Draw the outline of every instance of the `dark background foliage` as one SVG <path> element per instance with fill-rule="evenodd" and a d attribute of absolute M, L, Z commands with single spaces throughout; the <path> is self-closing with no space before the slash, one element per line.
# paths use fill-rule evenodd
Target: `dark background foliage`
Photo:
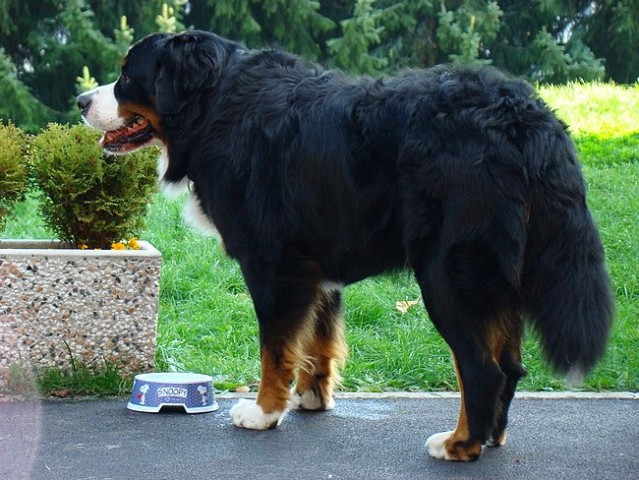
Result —
<path fill-rule="evenodd" d="M 206 29 L 243 42 L 251 48 L 267 45 L 278 45 L 330 66 L 342 68 L 354 74 L 386 75 L 404 67 L 426 67 L 443 62 L 491 64 L 539 83 L 562 83 L 574 80 L 612 80 L 618 83 L 635 83 L 639 76 L 639 0 L 321 0 L 15 0 L 0 0 L 0 119 L 9 119 L 28 131 L 35 131 L 50 121 L 73 121 L 78 119 L 73 103 L 81 82 L 85 89 L 90 83 L 77 81 L 84 66 L 88 66 L 92 77 L 99 83 L 111 82 L 117 74 L 120 58 L 132 42 L 154 31 L 178 31 L 189 28 Z"/>

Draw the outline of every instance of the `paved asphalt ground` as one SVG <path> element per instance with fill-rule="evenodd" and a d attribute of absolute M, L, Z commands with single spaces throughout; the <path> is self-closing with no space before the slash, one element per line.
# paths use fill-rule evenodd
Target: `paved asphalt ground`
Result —
<path fill-rule="evenodd" d="M 510 437 L 506 446 L 496 449 L 486 449 L 478 462 L 462 464 L 434 460 L 425 453 L 424 442 L 430 434 L 452 428 L 456 420 L 459 401 L 455 396 L 381 397 L 347 397 L 339 399 L 335 410 L 322 413 L 290 412 L 279 429 L 263 432 L 242 430 L 231 426 L 228 411 L 235 399 L 219 397 L 220 411 L 194 415 L 177 412 L 154 414 L 132 412 L 126 409 L 126 399 L 30 403 L 0 402 L 0 480 L 31 479 L 115 479 L 119 480 L 255 479 L 566 479 L 592 480 L 615 479 L 632 480 L 639 479 L 639 394 L 621 394 L 611 398 L 564 398 L 523 395 L 516 397 L 511 409 Z"/>

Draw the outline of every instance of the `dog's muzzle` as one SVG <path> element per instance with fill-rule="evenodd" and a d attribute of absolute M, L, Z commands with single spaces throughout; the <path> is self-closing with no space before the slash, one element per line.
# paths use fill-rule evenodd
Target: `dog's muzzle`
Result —
<path fill-rule="evenodd" d="M 77 105 L 80 110 L 82 115 L 86 117 L 89 110 L 92 102 L 93 92 L 85 92 L 77 97 Z"/>

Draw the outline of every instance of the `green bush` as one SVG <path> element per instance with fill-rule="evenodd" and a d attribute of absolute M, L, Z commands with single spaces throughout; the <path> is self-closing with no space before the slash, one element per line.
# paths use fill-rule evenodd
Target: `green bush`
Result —
<path fill-rule="evenodd" d="M 14 204 L 23 197 L 28 179 L 28 172 L 26 160 L 26 156 L 28 147 L 28 139 L 27 135 L 11 123 L 5 125 L 0 120 L 0 230 L 4 228 L 7 219 L 12 213 Z"/>
<path fill-rule="evenodd" d="M 80 124 L 74 126 L 51 124 L 32 141 L 31 161 L 36 183 L 43 194 L 41 211 L 45 224 L 62 240 L 74 246 L 93 248 L 110 248 L 112 244 L 133 237 L 144 227 L 143 220 L 156 185 L 156 165 L 157 149 L 147 149 L 123 156 L 106 155 L 98 144 L 99 133 L 87 126 Z"/>

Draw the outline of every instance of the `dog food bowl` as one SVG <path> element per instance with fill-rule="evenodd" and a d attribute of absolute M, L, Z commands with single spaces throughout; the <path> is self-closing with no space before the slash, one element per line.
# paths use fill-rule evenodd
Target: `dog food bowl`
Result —
<path fill-rule="evenodd" d="M 212 383 L 212 376 L 190 373 L 148 373 L 137 375 L 134 380 L 133 389 L 127 408 L 139 412 L 159 413 L 164 407 L 181 407 L 188 413 L 202 413 L 216 411 L 219 407 L 215 399 Z"/>

